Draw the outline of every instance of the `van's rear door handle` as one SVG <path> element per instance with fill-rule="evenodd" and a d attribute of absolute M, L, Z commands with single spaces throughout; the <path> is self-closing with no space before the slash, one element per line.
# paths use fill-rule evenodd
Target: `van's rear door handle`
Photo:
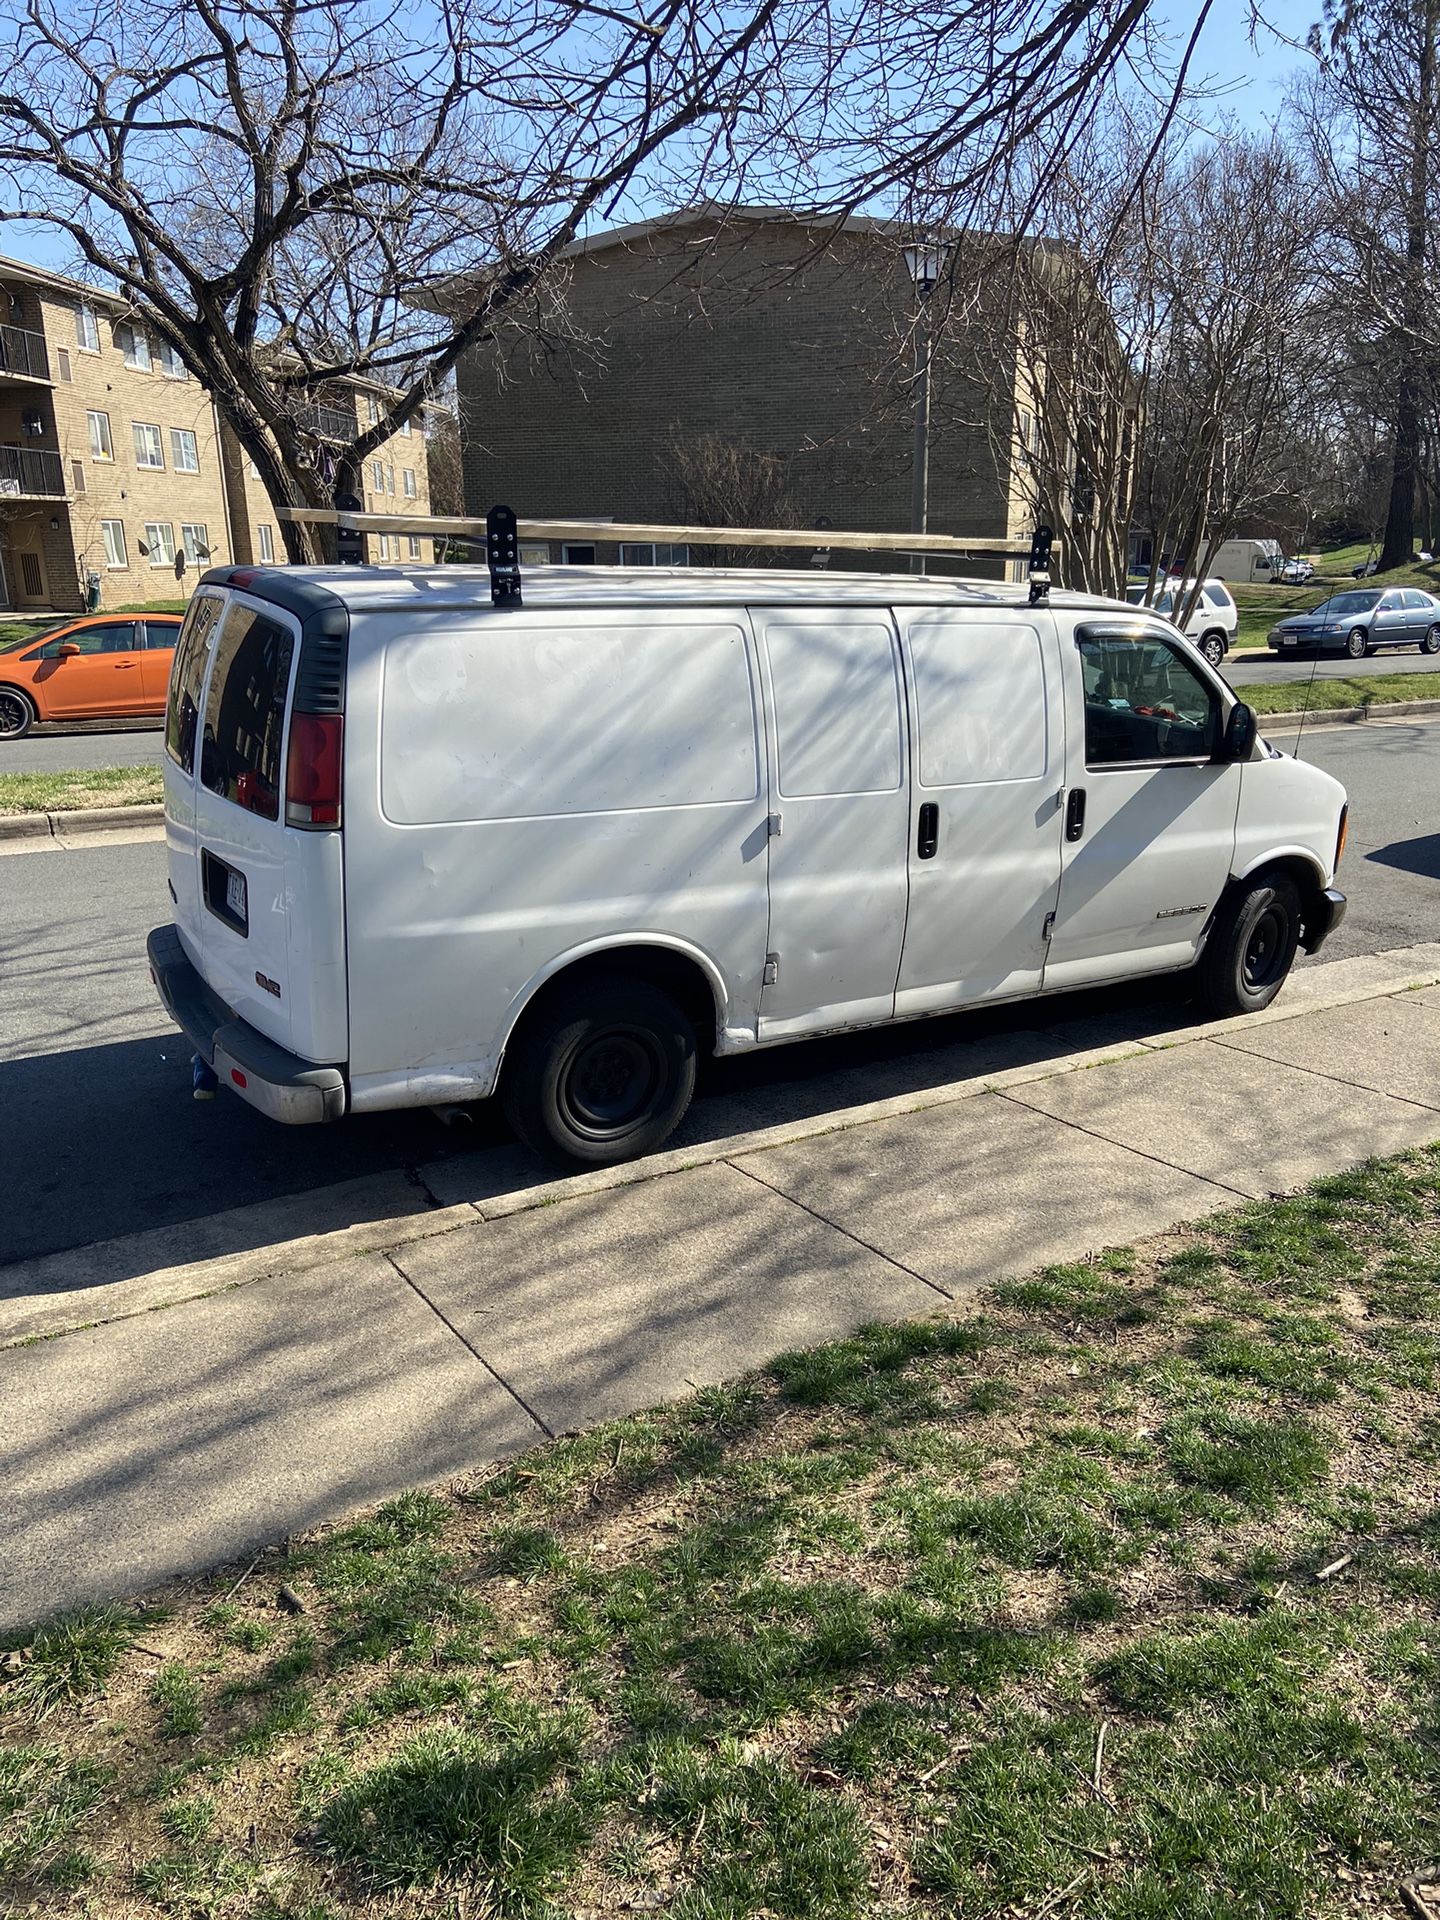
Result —
<path fill-rule="evenodd" d="M 1085 790 L 1077 788 L 1070 790 L 1067 801 L 1065 835 L 1067 841 L 1076 841 L 1082 836 L 1084 828 L 1086 801 Z"/>
<path fill-rule="evenodd" d="M 937 803 L 925 803 L 920 807 L 918 818 L 917 855 L 919 859 L 929 859 L 935 856 L 938 846 L 939 809 Z"/>

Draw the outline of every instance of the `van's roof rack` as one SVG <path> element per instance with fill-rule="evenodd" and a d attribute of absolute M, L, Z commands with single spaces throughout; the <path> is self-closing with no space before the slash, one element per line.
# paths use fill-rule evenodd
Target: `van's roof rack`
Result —
<path fill-rule="evenodd" d="M 653 523 L 628 523 L 590 519 L 518 519 L 508 508 L 496 506 L 486 518 L 371 513 L 323 508 L 277 508 L 278 517 L 301 524 L 334 525 L 344 534 L 385 533 L 428 534 L 477 544 L 484 541 L 491 562 L 492 590 L 496 589 L 496 527 L 501 525 L 511 544 L 526 540 L 553 540 L 598 544 L 633 543 L 797 549 L 809 547 L 906 555 L 918 553 L 962 559 L 983 557 L 1024 560 L 1028 563 L 1032 604 L 1041 603 L 1048 591 L 1050 553 L 1055 540 L 1049 527 L 1039 527 L 1028 547 L 1017 547 L 1006 539 L 935 534 L 864 532 L 832 529 L 727 527 Z M 519 595 L 518 546 L 515 548 L 513 581 L 507 576 L 495 599 L 515 601 Z"/>

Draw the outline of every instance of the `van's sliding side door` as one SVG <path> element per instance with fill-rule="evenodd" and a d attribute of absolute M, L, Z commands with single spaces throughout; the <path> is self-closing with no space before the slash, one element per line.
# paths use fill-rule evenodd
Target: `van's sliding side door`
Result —
<path fill-rule="evenodd" d="M 1037 991 L 1044 973 L 1049 925 L 1059 894 L 1061 862 L 1061 790 L 1064 778 L 1064 708 L 1061 670 L 1053 616 L 1040 609 L 897 608 L 910 694 L 914 771 L 909 841 L 909 911 L 896 1013 L 916 1014 Z"/>
<path fill-rule="evenodd" d="M 884 609 L 781 608 L 752 611 L 766 695 L 770 797 L 768 958 L 758 1026 L 761 1040 L 885 1020 L 891 1016 L 906 914 L 909 777 L 900 670 L 891 615 Z"/>

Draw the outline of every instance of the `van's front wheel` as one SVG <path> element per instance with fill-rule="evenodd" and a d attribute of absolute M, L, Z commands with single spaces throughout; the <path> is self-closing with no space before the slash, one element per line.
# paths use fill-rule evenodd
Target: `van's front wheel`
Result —
<path fill-rule="evenodd" d="M 695 1080 L 695 1031 L 678 1005 L 662 989 L 616 974 L 592 974 L 558 987 L 527 1015 L 509 1051 L 502 1086 L 502 1103 L 510 1124 L 526 1144 L 553 1163 L 572 1170 L 614 1164 L 657 1150 L 678 1124 L 690 1104 Z"/>
<path fill-rule="evenodd" d="M 1214 1014 L 1226 1016 L 1262 1010 L 1276 997 L 1293 964 L 1300 936 L 1300 899 L 1292 882 L 1282 874 L 1272 874 L 1236 888 L 1222 906 L 1207 941 L 1197 972 L 1201 997 Z"/>

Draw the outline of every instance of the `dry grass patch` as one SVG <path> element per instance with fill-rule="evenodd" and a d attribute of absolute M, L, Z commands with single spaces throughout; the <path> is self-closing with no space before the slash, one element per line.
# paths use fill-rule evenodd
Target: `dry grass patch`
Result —
<path fill-rule="evenodd" d="M 779 1362 L 756 1378 L 545 1447 L 443 1493 L 419 1493 L 130 1611 L 108 1610 L 35 1633 L 1 1700 L 9 1719 L 0 1760 L 0 1873 L 21 1910 L 112 1919 L 165 1914 L 296 1920 L 367 1916 L 583 1916 L 660 1910 L 681 1920 L 843 1920 L 869 1914 L 1226 1920 L 1400 1912 L 1398 1883 L 1440 1854 L 1440 1520 L 1440 1149 L 1370 1166 L 1162 1241 L 997 1288 L 975 1317 L 884 1327 Z"/>
<path fill-rule="evenodd" d="M 163 799 L 163 778 L 159 767 L 140 766 L 75 770 L 55 773 L 0 773 L 0 816 L 157 803 Z"/>

